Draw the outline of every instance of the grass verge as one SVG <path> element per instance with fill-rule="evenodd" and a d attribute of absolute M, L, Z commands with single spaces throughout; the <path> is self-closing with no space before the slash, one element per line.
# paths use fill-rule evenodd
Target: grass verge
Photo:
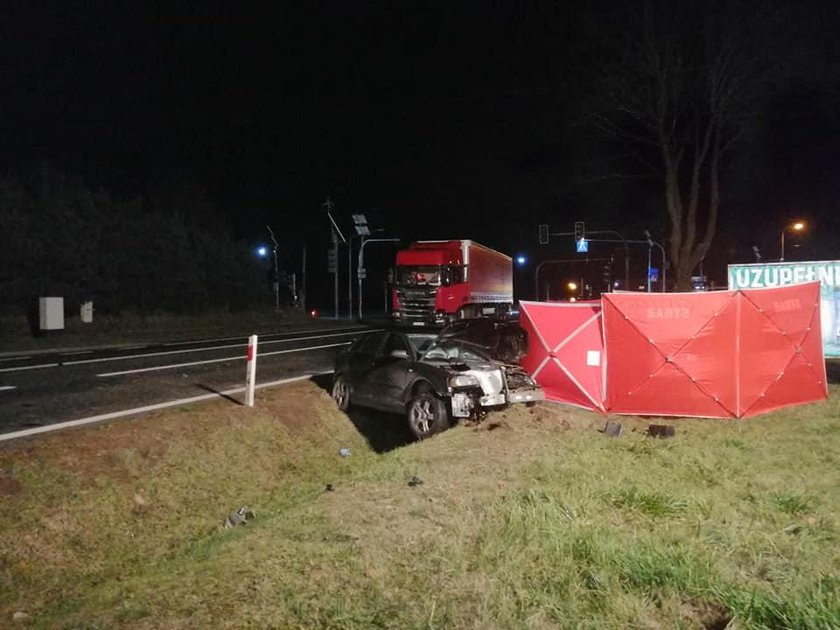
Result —
<path fill-rule="evenodd" d="M 745 421 L 675 420 L 678 436 L 663 441 L 645 437 L 642 419 L 622 419 L 630 429 L 623 438 L 605 438 L 598 415 L 547 405 L 495 414 L 479 427 L 460 426 L 434 439 L 377 454 L 355 425 L 377 430 L 362 411 L 347 419 L 314 383 L 263 391 L 254 410 L 218 402 L 10 445 L 0 450 L 0 626 L 22 612 L 22 621 L 36 627 L 83 628 L 138 627 L 531 628 L 840 628 L 840 520 L 840 404 L 834 399 Z M 256 510 L 256 519 L 233 529 L 220 528 L 226 514 L 242 504 Z M 424 483 L 411 487 L 407 482 L 416 474 Z"/>

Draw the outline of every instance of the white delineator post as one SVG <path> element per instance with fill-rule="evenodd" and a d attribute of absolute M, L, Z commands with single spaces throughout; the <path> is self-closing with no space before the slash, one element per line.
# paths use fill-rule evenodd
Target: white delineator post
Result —
<path fill-rule="evenodd" d="M 245 397 L 245 406 L 254 407 L 254 396 L 256 376 L 257 347 L 258 343 L 258 335 L 253 335 L 249 337 L 247 352 L 246 386 Z"/>

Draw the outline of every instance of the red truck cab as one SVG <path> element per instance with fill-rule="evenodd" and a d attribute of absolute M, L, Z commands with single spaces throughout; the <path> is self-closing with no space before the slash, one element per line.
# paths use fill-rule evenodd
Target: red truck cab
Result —
<path fill-rule="evenodd" d="M 450 240 L 446 241 L 424 241 L 412 243 L 409 248 L 397 253 L 393 295 L 393 314 L 396 322 L 414 326 L 442 326 L 455 319 L 462 319 L 506 312 L 512 306 L 512 262 L 510 257 L 469 240 Z"/>

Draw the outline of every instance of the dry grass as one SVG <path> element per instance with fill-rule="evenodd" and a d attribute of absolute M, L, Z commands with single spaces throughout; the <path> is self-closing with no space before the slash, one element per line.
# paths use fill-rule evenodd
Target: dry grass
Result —
<path fill-rule="evenodd" d="M 679 420 L 677 438 L 659 441 L 644 437 L 645 420 L 625 418 L 626 437 L 611 440 L 597 431 L 604 422 L 593 414 L 548 405 L 496 414 L 477 427 L 461 426 L 434 439 L 379 454 L 314 383 L 262 391 L 255 411 L 221 401 L 0 448 L 0 627 L 21 610 L 33 626 L 74 628 L 293 627 L 367 628 L 462 627 L 466 628 L 555 627 L 782 627 L 831 628 L 840 624 L 840 550 L 836 544 L 840 525 L 840 423 L 837 399 L 742 422 Z M 226 530 L 219 527 L 227 513 L 242 504 L 254 508 L 258 517 L 244 526 Z M 375 422 L 400 422 L 396 417 L 373 416 Z M 412 488 L 407 483 L 415 474 L 424 482 Z M 341 447 L 351 448 L 351 457 L 339 457 Z M 359 423 L 369 435 L 375 424 Z"/>

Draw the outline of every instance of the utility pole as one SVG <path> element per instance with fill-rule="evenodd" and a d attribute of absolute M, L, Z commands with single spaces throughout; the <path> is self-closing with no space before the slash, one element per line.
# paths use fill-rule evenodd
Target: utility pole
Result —
<path fill-rule="evenodd" d="M 267 223 L 266 227 L 272 240 L 274 273 L 274 280 L 273 285 L 275 297 L 275 308 L 278 312 L 280 310 L 279 287 L 279 281 L 278 258 L 277 253 L 278 243 L 270 226 Z"/>
<path fill-rule="evenodd" d="M 331 271 L 334 275 L 334 296 L 335 318 L 339 319 L 339 262 L 338 257 L 339 245 L 339 241 L 346 244 L 347 242 L 332 215 L 332 210 L 334 206 L 329 196 L 322 205 L 325 209 L 332 227 L 333 258 L 335 262 L 335 268 Z"/>
<path fill-rule="evenodd" d="M 352 319 L 353 313 L 353 276 L 352 272 L 353 268 L 352 261 L 352 249 L 353 235 L 350 235 L 347 243 L 348 247 L 348 305 L 347 310 L 349 319 Z"/>
<path fill-rule="evenodd" d="M 306 287 L 307 271 L 306 267 L 307 251 L 307 247 L 305 243 L 302 247 L 302 270 L 301 293 L 301 297 L 300 302 L 302 310 L 306 312 Z"/>

